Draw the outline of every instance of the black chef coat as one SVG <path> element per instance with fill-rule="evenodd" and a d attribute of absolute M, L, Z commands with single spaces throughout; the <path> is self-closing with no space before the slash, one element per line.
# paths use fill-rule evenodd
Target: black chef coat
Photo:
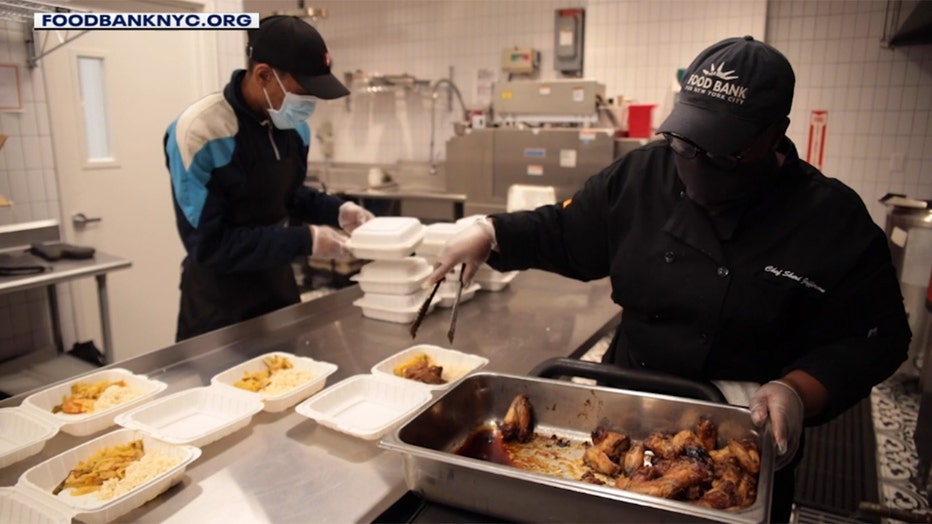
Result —
<path fill-rule="evenodd" d="M 698 380 L 737 380 L 764 383 L 797 368 L 812 375 L 830 391 L 830 406 L 820 418 L 829 419 L 868 394 L 871 387 L 890 375 L 906 357 L 910 334 L 885 235 L 874 223 L 859 196 L 838 180 L 827 178 L 812 166 L 800 160 L 793 144 L 786 138 L 780 148 L 786 156 L 776 183 L 761 197 L 739 213 L 713 219 L 687 196 L 675 169 L 672 150 L 665 141 L 655 141 L 626 155 L 593 177 L 567 202 L 522 212 L 492 215 L 500 252 L 493 253 L 488 263 L 498 270 L 539 268 L 584 281 L 610 276 L 613 300 L 623 307 L 622 322 L 605 360 L 622 366 L 655 369 Z"/>

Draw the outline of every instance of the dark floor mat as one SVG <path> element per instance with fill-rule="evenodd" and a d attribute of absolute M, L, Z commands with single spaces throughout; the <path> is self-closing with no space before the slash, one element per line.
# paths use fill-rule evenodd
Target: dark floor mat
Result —
<path fill-rule="evenodd" d="M 844 517 L 853 518 L 865 522 L 880 522 L 877 518 L 858 513 L 858 502 L 879 502 L 876 454 L 876 441 L 869 397 L 865 399 L 832 421 L 817 427 L 806 429 L 805 457 L 797 468 L 795 501 L 797 505 Z"/>

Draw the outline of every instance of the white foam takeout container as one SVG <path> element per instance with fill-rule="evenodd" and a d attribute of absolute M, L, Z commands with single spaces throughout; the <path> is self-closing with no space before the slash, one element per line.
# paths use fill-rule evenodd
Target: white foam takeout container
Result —
<path fill-rule="evenodd" d="M 0 409 L 0 469 L 38 453 L 44 448 L 46 442 L 58 433 L 59 425 L 19 407 Z"/>
<path fill-rule="evenodd" d="M 351 277 L 352 281 L 359 283 L 361 290 L 366 293 L 403 294 L 409 294 L 420 290 L 424 282 L 430 275 L 433 269 L 423 257 L 406 257 L 398 260 L 377 260 L 364 265 L 358 274 Z"/>
<path fill-rule="evenodd" d="M 294 405 L 321 390 L 325 386 L 327 377 L 337 370 L 337 365 L 328 362 L 318 361 L 311 358 L 297 356 L 291 353 L 275 351 L 261 355 L 231 368 L 212 377 L 211 384 L 220 384 L 235 390 L 255 397 L 264 403 L 264 410 L 268 412 L 280 412 Z M 276 395 L 270 395 L 259 392 L 253 392 L 238 388 L 234 384 L 242 378 L 245 371 L 255 372 L 267 369 L 263 359 L 274 355 L 287 357 L 293 364 L 294 368 L 308 371 L 314 375 L 311 380 L 289 391 Z"/>
<path fill-rule="evenodd" d="M 403 309 L 418 308 L 430 294 L 430 290 L 420 290 L 410 294 L 364 293 L 363 298 L 367 304 L 376 307 L 391 309 Z"/>
<path fill-rule="evenodd" d="M 424 227 L 417 218 L 409 217 L 377 217 L 368 221 L 353 231 L 347 243 L 347 247 L 356 258 L 372 260 L 396 259 L 405 257 L 413 253 L 423 239 Z"/>
<path fill-rule="evenodd" d="M 109 522 L 131 511 L 157 496 L 182 479 L 188 465 L 200 456 L 201 449 L 191 446 L 181 446 L 164 442 L 137 430 L 118 429 L 73 448 L 30 468 L 21 475 L 15 487 L 7 489 L 0 498 L 0 522 L 70 522 L 72 518 L 92 524 Z M 78 463 L 88 458 L 101 449 L 127 443 L 140 438 L 146 451 L 157 450 L 179 460 L 177 464 L 126 493 L 108 500 L 101 499 L 94 493 L 76 496 L 70 494 L 70 489 L 64 490 L 57 495 L 51 493 Z"/>
<path fill-rule="evenodd" d="M 144 403 L 168 387 L 166 383 L 135 374 L 123 368 L 111 368 L 88 374 L 30 395 L 23 400 L 21 407 L 49 422 L 58 426 L 62 432 L 77 436 L 90 435 L 113 425 L 116 415 Z M 141 392 L 141 396 L 104 410 L 78 414 L 52 413 L 53 407 L 62 403 L 63 398 L 71 393 L 71 385 L 77 382 L 92 383 L 104 380 L 111 381 L 124 380 L 127 386 Z"/>
<path fill-rule="evenodd" d="M 459 285 L 458 282 L 445 281 L 441 286 L 437 294 L 440 299 L 437 305 L 444 308 L 450 308 L 454 305 L 456 298 L 456 289 Z M 480 285 L 475 282 L 463 288 L 460 299 L 460 304 L 468 301 L 474 298 L 475 293 L 480 289 Z"/>
<path fill-rule="evenodd" d="M 419 303 L 412 306 L 400 308 L 394 307 L 390 307 L 372 302 L 367 299 L 367 295 L 365 295 L 353 302 L 354 306 L 359 307 L 362 311 L 363 316 L 376 320 L 397 323 L 412 323 L 416 318 L 421 304 Z M 428 308 L 428 315 L 440 301 L 440 297 L 435 295 Z"/>
<path fill-rule="evenodd" d="M 500 291 L 506 287 L 517 275 L 519 271 L 500 272 L 492 269 L 486 265 L 482 265 L 479 269 L 474 277 L 473 282 L 479 285 L 482 290 L 495 292 Z"/>
<path fill-rule="evenodd" d="M 489 360 L 484 357 L 434 345 L 418 344 L 405 349 L 383 360 L 372 367 L 371 371 L 373 375 L 382 376 L 408 383 L 412 383 L 431 390 L 442 390 L 447 389 L 460 381 L 468 375 L 482 369 L 488 364 Z M 444 384 L 427 384 L 397 376 L 394 372 L 395 367 L 407 362 L 420 354 L 426 354 L 434 364 L 443 367 L 442 378 L 448 382 Z"/>
<path fill-rule="evenodd" d="M 430 224 L 425 227 L 423 240 L 416 250 L 417 255 L 428 257 L 435 257 L 440 254 L 447 241 L 463 230 L 469 227 L 474 221 L 458 222 L 452 223 L 442 222 Z"/>
<path fill-rule="evenodd" d="M 315 420 L 323 426 L 366 440 L 375 440 L 380 438 L 404 421 L 432 398 L 431 391 L 408 381 L 394 380 L 379 376 L 364 374 L 350 377 L 328 388 L 298 405 L 295 409 L 297 413 Z"/>
<path fill-rule="evenodd" d="M 117 416 L 115 420 L 117 424 L 127 428 L 140 430 L 168 443 L 201 447 L 233 433 L 249 424 L 253 416 L 265 407 L 259 398 L 246 392 L 220 386 L 210 386 L 184 390 L 133 409 Z"/>

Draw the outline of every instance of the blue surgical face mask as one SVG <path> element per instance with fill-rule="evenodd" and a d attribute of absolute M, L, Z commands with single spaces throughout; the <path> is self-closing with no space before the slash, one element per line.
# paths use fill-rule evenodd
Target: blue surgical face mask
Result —
<path fill-rule="evenodd" d="M 307 120 L 314 112 L 316 108 L 317 98 L 310 95 L 298 95 L 287 91 L 281 81 L 276 71 L 273 68 L 273 73 L 282 90 L 285 94 L 281 106 L 278 110 L 274 109 L 270 98 L 264 86 L 263 91 L 269 104 L 268 114 L 271 120 L 277 129 L 294 129 Z"/>

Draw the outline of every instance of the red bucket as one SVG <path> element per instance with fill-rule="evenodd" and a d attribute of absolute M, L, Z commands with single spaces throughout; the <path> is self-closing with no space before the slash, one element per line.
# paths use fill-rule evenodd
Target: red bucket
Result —
<path fill-rule="evenodd" d="M 654 104 L 632 104 L 628 106 L 628 133 L 629 137 L 642 138 L 650 138 L 652 135 L 652 110 L 657 106 Z"/>

